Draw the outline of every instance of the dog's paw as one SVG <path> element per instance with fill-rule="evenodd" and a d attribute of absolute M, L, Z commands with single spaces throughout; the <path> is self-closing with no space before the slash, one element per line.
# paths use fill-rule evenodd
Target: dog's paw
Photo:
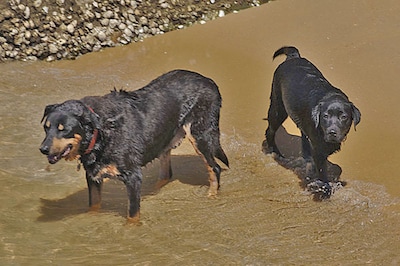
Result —
<path fill-rule="evenodd" d="M 264 140 L 262 143 L 262 152 L 265 154 L 270 154 L 274 152 L 273 147 L 269 146 L 267 140 Z"/>
<path fill-rule="evenodd" d="M 316 180 L 307 184 L 307 190 L 314 194 L 314 199 L 319 201 L 327 199 L 329 199 L 332 193 L 332 188 L 330 184 L 326 182 L 324 182 L 320 180 Z"/>

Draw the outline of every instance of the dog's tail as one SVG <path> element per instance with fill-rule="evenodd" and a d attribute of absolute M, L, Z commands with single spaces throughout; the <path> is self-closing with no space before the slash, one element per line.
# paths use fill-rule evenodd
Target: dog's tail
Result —
<path fill-rule="evenodd" d="M 286 60 L 288 60 L 294 58 L 300 58 L 300 54 L 297 48 L 292 46 L 284 46 L 279 49 L 274 53 L 273 58 L 274 59 L 278 56 L 284 54 L 287 56 Z"/>
<path fill-rule="evenodd" d="M 228 168 L 229 166 L 229 162 L 227 157 L 225 153 L 222 148 L 223 147 L 219 147 L 215 152 L 215 157 L 222 161 Z"/>

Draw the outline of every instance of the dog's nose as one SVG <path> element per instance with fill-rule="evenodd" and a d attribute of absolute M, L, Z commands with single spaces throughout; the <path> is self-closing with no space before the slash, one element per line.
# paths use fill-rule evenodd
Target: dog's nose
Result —
<path fill-rule="evenodd" d="M 42 145 L 40 148 L 41 153 L 45 155 L 48 155 L 49 153 L 49 147 L 45 145 Z"/>
<path fill-rule="evenodd" d="M 330 136 L 335 137 L 337 136 L 337 132 L 334 130 L 330 130 L 329 133 Z"/>

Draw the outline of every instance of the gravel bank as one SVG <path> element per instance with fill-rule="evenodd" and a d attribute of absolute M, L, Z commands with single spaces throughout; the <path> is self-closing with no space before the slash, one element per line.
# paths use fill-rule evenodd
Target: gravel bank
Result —
<path fill-rule="evenodd" d="M 230 1 L 226 0 L 153 0 L 149 1 L 135 0 L 7 0 L 6 3 L 0 3 L 0 61 L 15 60 L 43 60 L 52 61 L 66 58 L 73 59 L 85 53 L 98 51 L 104 48 L 122 45 L 142 40 L 147 37 L 186 27 L 194 23 L 204 23 L 209 20 L 217 18 L 238 10 L 259 5 L 269 1 L 247 0 Z"/>

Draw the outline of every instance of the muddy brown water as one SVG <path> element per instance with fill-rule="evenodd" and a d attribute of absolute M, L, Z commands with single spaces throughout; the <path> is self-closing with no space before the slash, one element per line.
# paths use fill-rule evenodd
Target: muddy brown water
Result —
<path fill-rule="evenodd" d="M 0 260 L 2 265 L 208 265 L 364 265 L 398 265 L 400 261 L 399 147 L 398 134 L 400 128 L 399 81 L 400 5 L 398 1 L 343 0 L 337 1 L 281 0 L 226 16 L 212 22 L 148 39 L 143 42 L 86 55 L 74 61 L 46 62 L 16 62 L 0 64 L 0 203 Z M 222 185 L 218 199 L 207 199 L 207 170 L 187 142 L 173 152 L 174 180 L 159 191 L 153 190 L 158 168 L 157 160 L 144 169 L 144 179 L 141 226 L 125 226 L 126 198 L 124 185 L 112 180 L 105 184 L 102 212 L 87 213 L 87 193 L 83 170 L 76 172 L 76 163 L 63 161 L 49 167 L 38 148 L 44 136 L 40 122 L 45 105 L 83 96 L 106 94 L 111 88 L 137 89 L 162 73 L 177 68 L 194 70 L 214 79 L 219 86 L 223 97 L 221 118 L 222 144 L 231 162 L 231 168 L 222 173 Z M 325 202 L 315 202 L 299 185 L 299 179 L 292 170 L 283 168 L 272 158 L 261 153 L 261 144 L 267 123 L 262 120 L 266 114 L 273 71 L 284 58 L 271 59 L 273 53 L 280 45 L 296 45 L 302 54 L 316 64 L 332 84 L 341 88 L 362 111 L 362 120 L 356 131 L 352 129 L 341 151 L 329 159 L 343 170 L 340 178 L 348 183 Z M 279 144 L 288 153 L 298 155 L 298 130 L 288 121 L 279 135 Z"/>

